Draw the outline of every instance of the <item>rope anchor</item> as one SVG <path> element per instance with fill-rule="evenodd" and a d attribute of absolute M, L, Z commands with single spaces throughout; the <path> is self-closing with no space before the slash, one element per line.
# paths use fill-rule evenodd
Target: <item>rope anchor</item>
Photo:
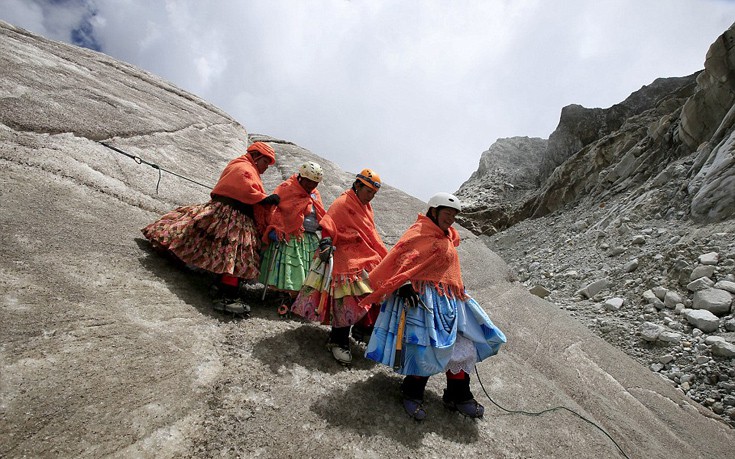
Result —
<path fill-rule="evenodd" d="M 211 190 L 213 187 L 202 183 L 187 177 L 161 167 L 157 164 L 146 161 L 139 156 L 128 153 L 105 142 L 100 141 L 99 143 L 105 147 L 129 158 L 138 164 L 145 164 L 157 170 L 159 175 L 156 187 L 156 194 L 158 194 L 163 171 L 170 174 Z"/>

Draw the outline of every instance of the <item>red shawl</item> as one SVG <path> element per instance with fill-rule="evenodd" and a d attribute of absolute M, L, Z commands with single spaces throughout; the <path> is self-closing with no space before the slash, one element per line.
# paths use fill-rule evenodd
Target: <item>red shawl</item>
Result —
<path fill-rule="evenodd" d="M 437 290 L 448 296 L 465 298 L 458 253 L 456 249 L 460 242 L 459 234 L 452 226 L 446 235 L 430 218 L 420 214 L 415 222 L 402 236 L 389 253 L 369 274 L 370 284 L 376 290 L 361 301 L 361 306 L 379 302 L 409 280 L 418 291 L 427 283 L 434 285 Z"/>
<path fill-rule="evenodd" d="M 332 204 L 320 222 L 323 237 L 331 237 L 336 248 L 333 260 L 333 276 L 346 276 L 352 280 L 358 279 L 363 269 L 369 271 L 374 267 L 386 256 L 388 252 L 377 231 L 375 225 L 372 206 L 368 203 L 363 205 L 353 190 L 351 189 L 341 194 Z"/>
<path fill-rule="evenodd" d="M 303 224 L 305 216 L 315 209 L 317 221 L 324 217 L 325 212 L 319 191 L 314 189 L 311 195 L 304 189 L 298 181 L 298 174 L 295 174 L 275 188 L 274 192 L 280 196 L 280 203 L 273 210 L 269 217 L 269 223 L 263 235 L 263 242 L 269 242 L 268 234 L 271 230 L 275 230 L 281 240 L 288 240 L 292 237 L 300 237 L 304 232 Z"/>
<path fill-rule="evenodd" d="M 234 159 L 228 163 L 222 172 L 220 178 L 211 192 L 210 196 L 216 195 L 234 199 L 245 204 L 252 205 L 255 217 L 256 225 L 261 232 L 265 228 L 266 212 L 262 205 L 255 205 L 267 196 L 257 168 L 250 155 L 246 154 Z"/>

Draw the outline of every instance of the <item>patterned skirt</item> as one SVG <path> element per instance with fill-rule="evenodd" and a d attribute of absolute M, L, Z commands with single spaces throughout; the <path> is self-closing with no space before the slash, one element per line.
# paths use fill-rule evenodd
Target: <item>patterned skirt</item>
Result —
<path fill-rule="evenodd" d="M 186 263 L 217 274 L 227 274 L 244 279 L 253 279 L 258 277 L 259 255 L 260 240 L 253 219 L 249 216 L 224 203 L 213 201 L 203 204 L 179 207 L 163 216 L 158 220 L 142 229 L 142 233 L 157 248 L 167 249 Z"/>
<path fill-rule="evenodd" d="M 492 322 L 477 302 L 471 298 L 463 300 L 442 295 L 431 285 L 426 285 L 420 296 L 427 307 L 406 307 L 406 313 L 399 367 L 396 372 L 405 375 L 429 376 L 450 371 L 456 374 L 460 371 L 471 373 L 476 363 L 497 353 L 501 345 L 506 342 L 506 337 Z M 400 316 L 404 308 L 404 300 L 392 294 L 382 303 L 379 315 L 365 354 L 365 357 L 394 368 L 396 346 Z"/>
<path fill-rule="evenodd" d="M 317 258 L 313 264 L 299 293 L 291 308 L 293 313 L 305 319 L 318 322 L 338 328 L 350 326 L 359 322 L 367 313 L 370 308 L 361 307 L 358 303 L 365 296 L 372 292 L 368 279 L 367 272 L 363 271 L 361 277 L 357 279 L 337 276 L 332 280 L 330 288 L 325 284 L 327 265 Z"/>
<path fill-rule="evenodd" d="M 315 233 L 307 232 L 300 238 L 291 238 L 288 242 L 270 243 L 264 253 L 262 259 L 259 281 L 265 285 L 271 286 L 276 289 L 282 291 L 298 292 L 302 286 L 310 269 L 314 255 L 318 247 L 319 238 Z"/>

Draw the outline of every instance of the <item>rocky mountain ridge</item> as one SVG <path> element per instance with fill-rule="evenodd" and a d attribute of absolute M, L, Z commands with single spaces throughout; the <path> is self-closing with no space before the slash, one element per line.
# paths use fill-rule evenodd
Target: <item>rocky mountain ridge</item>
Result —
<path fill-rule="evenodd" d="M 538 175 L 533 175 L 533 165 L 524 165 L 525 183 L 539 183 L 520 194 L 503 186 L 493 168 L 491 152 L 503 151 L 498 164 L 512 164 L 512 157 L 528 158 L 528 142 L 525 138 L 501 139 L 484 154 L 477 172 L 456 192 L 470 211 L 462 215 L 462 224 L 483 236 L 489 247 L 508 260 L 524 285 L 588 325 L 594 331 L 661 375 L 682 391 L 735 426 L 735 320 L 733 316 L 735 264 L 735 30 L 731 27 L 708 49 L 704 70 L 688 77 L 660 79 L 632 94 L 623 102 L 608 109 L 563 108 L 558 128 L 550 137 L 537 165 Z"/>
<path fill-rule="evenodd" d="M 570 205 L 607 206 L 611 214 L 622 210 L 608 206 L 610 200 L 622 200 L 620 205 L 629 206 L 641 201 L 637 196 L 646 193 L 645 200 L 651 202 L 660 197 L 654 188 L 678 175 L 683 186 L 675 198 L 686 206 L 685 212 L 697 221 L 705 223 L 732 218 L 735 214 L 734 172 L 730 141 L 735 123 L 735 53 L 733 42 L 735 33 L 731 26 L 708 50 L 704 70 L 688 77 L 659 79 L 635 92 L 623 102 L 606 109 L 589 109 L 576 105 L 564 107 L 557 129 L 551 134 L 540 161 L 536 178 L 527 164 L 522 169 L 529 172 L 526 183 L 536 181 L 540 184 L 530 196 L 499 193 L 488 200 L 486 196 L 474 197 L 477 189 L 498 187 L 494 177 L 485 173 L 493 168 L 486 155 L 500 147 L 493 147 L 484 154 L 477 171 L 456 192 L 471 211 L 490 213 L 497 208 L 506 207 L 507 224 L 470 214 L 461 220 L 476 233 L 488 235 L 528 218 L 543 216 Z M 666 202 L 674 196 L 668 196 L 656 209 L 663 214 L 670 212 Z M 528 147 L 519 148 L 517 158 L 528 158 Z M 685 159 L 684 163 L 673 164 L 678 159 Z M 499 164 L 506 164 L 508 159 L 502 159 Z M 688 168 L 684 171 L 679 170 L 683 164 Z M 510 142 L 504 138 L 500 144 Z"/>

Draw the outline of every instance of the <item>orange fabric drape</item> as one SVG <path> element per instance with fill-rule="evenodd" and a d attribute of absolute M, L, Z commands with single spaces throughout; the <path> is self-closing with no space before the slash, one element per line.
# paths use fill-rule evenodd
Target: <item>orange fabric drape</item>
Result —
<path fill-rule="evenodd" d="M 216 195 L 234 199 L 245 204 L 252 205 L 257 229 L 261 232 L 265 229 L 265 224 L 267 217 L 267 210 L 261 205 L 255 205 L 267 196 L 260 175 L 254 162 L 249 154 L 246 154 L 234 159 L 228 163 L 222 172 L 220 178 L 211 192 L 210 196 Z"/>
<path fill-rule="evenodd" d="M 245 204 L 253 205 L 267 197 L 264 187 L 257 169 L 250 155 L 246 154 L 234 159 L 228 163 L 222 172 L 220 178 L 210 194 L 222 196 L 234 199 Z"/>
<path fill-rule="evenodd" d="M 268 225 L 263 235 L 263 242 L 269 242 L 268 233 L 272 230 L 276 231 L 280 240 L 288 240 L 292 237 L 300 237 L 304 231 L 303 224 L 305 216 L 315 209 L 317 221 L 324 217 L 325 212 L 319 191 L 315 188 L 310 195 L 301 185 L 298 181 L 298 174 L 294 174 L 275 188 L 274 193 L 280 196 L 280 204 L 274 207 L 269 217 Z"/>
<path fill-rule="evenodd" d="M 325 216 L 320 220 L 323 237 L 331 236 L 335 249 L 333 260 L 333 275 L 346 277 L 352 280 L 358 279 L 363 269 L 369 271 L 381 261 L 387 254 L 387 250 L 376 230 L 372 206 L 368 204 L 362 204 L 353 190 L 351 189 L 341 194 L 328 209 Z"/>
<path fill-rule="evenodd" d="M 420 214 L 415 222 L 402 236 L 389 253 L 369 274 L 371 285 L 375 290 L 360 302 L 363 306 L 379 302 L 409 280 L 417 287 L 427 283 L 433 284 L 445 294 L 461 298 L 465 297 L 457 247 L 460 243 L 459 233 L 451 226 L 446 235 L 429 217 Z"/>

